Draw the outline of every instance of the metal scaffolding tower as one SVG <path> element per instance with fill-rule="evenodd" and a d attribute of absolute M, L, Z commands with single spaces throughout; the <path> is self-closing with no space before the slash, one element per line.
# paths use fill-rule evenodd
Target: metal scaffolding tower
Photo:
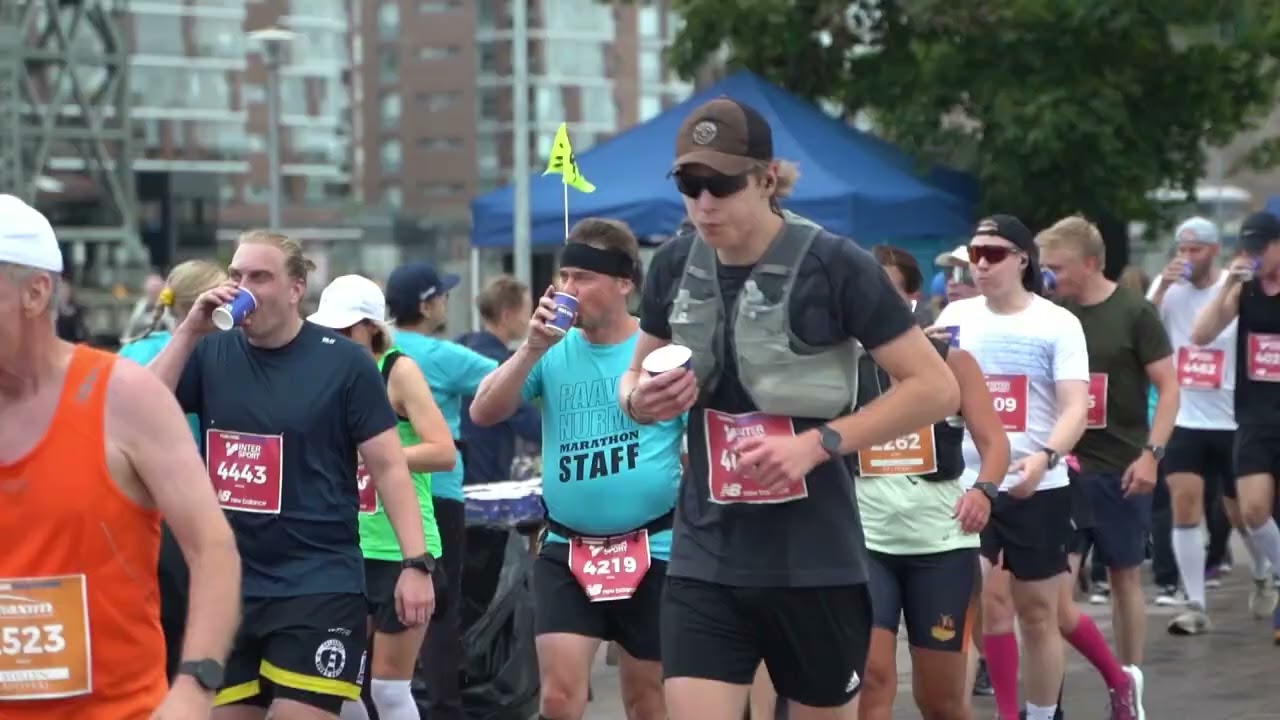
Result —
<path fill-rule="evenodd" d="M 133 166 L 134 146 L 130 115 L 128 41 L 123 30 L 127 0 L 0 0 L 0 192 L 13 193 L 47 211 L 61 239 L 71 246 L 72 263 L 82 263 L 87 245 L 105 246 L 120 264 L 138 260 L 141 256 Z M 74 201 L 74 210 L 63 212 Z"/>

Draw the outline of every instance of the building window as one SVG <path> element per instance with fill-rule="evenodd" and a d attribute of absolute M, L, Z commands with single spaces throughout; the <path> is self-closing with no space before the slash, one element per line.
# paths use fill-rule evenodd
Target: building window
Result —
<path fill-rule="evenodd" d="M 497 50 L 494 45 L 487 43 L 482 43 L 477 45 L 477 60 L 476 60 L 478 71 L 483 74 L 498 74 L 500 69 Z"/>
<path fill-rule="evenodd" d="M 399 93 L 388 93 L 382 97 L 380 104 L 380 114 L 382 127 L 387 130 L 398 129 L 401 116 L 401 97 Z"/>
<path fill-rule="evenodd" d="M 347 65 L 351 49 L 347 42 L 347 37 L 345 31 L 316 28 L 308 28 L 305 33 L 305 41 L 290 44 L 289 51 L 292 65 L 328 66 L 339 65 Z"/>
<path fill-rule="evenodd" d="M 640 81 L 641 85 L 658 85 L 662 83 L 662 66 L 660 50 L 654 49 L 652 50 L 641 50 L 638 54 Z"/>
<path fill-rule="evenodd" d="M 295 115 L 308 115 L 307 88 L 306 78 L 298 76 L 285 76 L 280 79 L 281 109 L 282 114 Z"/>
<path fill-rule="evenodd" d="M 614 8 L 597 0 L 556 0 L 541 5 L 545 14 L 542 27 L 551 32 L 588 33 L 592 36 L 611 39 L 615 36 L 614 15 Z M 531 26 L 534 19 L 531 12 Z"/>
<path fill-rule="evenodd" d="M 461 5 L 461 0 L 423 0 L 418 3 L 418 12 L 421 14 L 428 14 L 448 12 L 460 9 Z"/>
<path fill-rule="evenodd" d="M 344 0 L 289 0 L 289 13 L 296 16 L 343 20 L 347 19 L 346 9 L 348 3 Z"/>
<path fill-rule="evenodd" d="M 380 36 L 384 39 L 397 38 L 400 28 L 400 17 L 398 0 L 383 0 L 378 9 L 377 23 Z"/>
<path fill-rule="evenodd" d="M 403 193 L 401 187 L 397 185 L 388 185 L 382 189 L 382 201 L 385 206 L 392 209 L 398 209 L 402 207 L 403 203 Z"/>
<path fill-rule="evenodd" d="M 451 182 L 430 182 L 420 184 L 419 188 L 421 193 L 426 197 L 431 198 L 440 198 L 457 196 L 465 193 L 465 185 L 461 183 Z"/>
<path fill-rule="evenodd" d="M 545 64 L 546 74 L 554 76 L 583 77 L 606 77 L 605 56 L 605 44 L 596 42 L 583 41 L 559 40 L 542 44 L 546 59 Z"/>
<path fill-rule="evenodd" d="M 402 163 L 402 149 L 400 141 L 396 140 L 383 141 L 380 151 L 381 168 L 385 174 L 397 174 L 401 171 Z"/>
<path fill-rule="evenodd" d="M 489 172 L 498 171 L 500 164 L 496 138 L 491 134 L 476 136 L 477 169 L 482 172 Z"/>
<path fill-rule="evenodd" d="M 563 103 L 561 90 L 560 86 L 538 85 L 534 91 L 534 119 L 540 123 L 558 123 L 566 120 L 566 116 Z M 586 102 L 584 94 L 584 106 Z"/>
<path fill-rule="evenodd" d="M 397 83 L 399 79 L 398 68 L 399 70 L 399 63 L 398 46 L 393 45 L 379 48 L 379 75 L 380 79 L 383 83 L 390 84 Z"/>
<path fill-rule="evenodd" d="M 583 119 L 588 122 L 612 127 L 616 126 L 617 118 L 617 108 L 611 87 L 583 87 L 582 92 L 582 101 Z"/>
<path fill-rule="evenodd" d="M 201 56 L 240 60 L 244 60 L 246 53 L 245 34 L 241 20 L 234 19 L 193 16 L 195 47 L 195 52 Z"/>
<path fill-rule="evenodd" d="M 479 92 L 479 119 L 484 120 L 497 120 L 499 115 L 499 107 L 498 90 L 493 88 L 482 88 Z"/>
<path fill-rule="evenodd" d="M 660 12 L 658 7 L 651 5 L 645 5 L 637 8 L 637 16 L 638 34 L 643 39 L 661 39 Z"/>
<path fill-rule="evenodd" d="M 133 14 L 134 26 L 134 46 L 136 54 L 168 56 L 185 56 L 186 52 L 181 15 L 140 13 L 136 12 Z"/>
<path fill-rule="evenodd" d="M 418 144 L 419 148 L 425 151 L 432 152 L 448 152 L 461 150 L 465 148 L 465 144 L 462 138 L 456 137 L 429 137 L 419 139 Z"/>
<path fill-rule="evenodd" d="M 436 112 L 444 110 L 457 103 L 462 99 L 462 92 L 452 91 L 444 91 L 442 92 L 426 92 L 418 93 L 417 98 L 418 103 L 428 112 Z"/>
<path fill-rule="evenodd" d="M 660 114 L 663 110 L 663 102 L 660 95 L 640 95 L 639 102 L 639 114 L 638 121 L 642 123 Z"/>
<path fill-rule="evenodd" d="M 439 47 L 428 46 L 420 48 L 418 55 L 420 60 L 424 61 L 441 60 L 453 58 L 460 54 L 460 48 L 454 44 L 449 46 Z"/>
<path fill-rule="evenodd" d="M 478 29 L 487 30 L 495 28 L 495 13 L 494 0 L 475 0 L 474 3 L 476 9 L 477 25 Z"/>

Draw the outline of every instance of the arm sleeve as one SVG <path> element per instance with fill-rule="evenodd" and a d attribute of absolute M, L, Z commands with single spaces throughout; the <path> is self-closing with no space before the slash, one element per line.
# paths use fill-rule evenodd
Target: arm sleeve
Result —
<path fill-rule="evenodd" d="M 896 338 L 917 325 L 908 307 L 899 295 L 884 271 L 871 255 L 851 241 L 842 239 L 836 246 L 836 255 L 828 266 L 839 308 L 842 329 L 850 336 L 857 340 L 868 350 L 872 350 Z"/>
<path fill-rule="evenodd" d="M 1054 344 L 1053 377 L 1055 381 L 1072 380 L 1088 381 L 1090 377 L 1087 343 L 1079 320 L 1064 309 L 1055 320 L 1061 329 Z"/>
<path fill-rule="evenodd" d="M 1155 308 L 1144 300 L 1136 318 L 1134 331 L 1136 348 L 1140 362 L 1144 366 L 1172 355 L 1172 349 L 1168 334 Z"/>
<path fill-rule="evenodd" d="M 673 294 L 672 290 L 679 277 L 676 271 L 677 244 L 681 240 L 671 240 L 653 256 L 643 287 L 640 308 L 640 328 L 649 335 L 664 340 L 671 340 L 672 334 L 668 318 Z"/>
<path fill-rule="evenodd" d="M 395 427 L 397 421 L 381 375 L 372 358 L 363 353 L 353 352 L 341 360 L 350 363 L 349 379 L 346 400 L 347 426 L 357 446 Z"/>
<path fill-rule="evenodd" d="M 208 340 L 202 339 L 197 344 L 191 353 L 182 372 L 175 391 L 175 396 L 182 410 L 187 414 L 204 416 L 203 399 L 202 369 L 204 352 L 208 345 Z"/>

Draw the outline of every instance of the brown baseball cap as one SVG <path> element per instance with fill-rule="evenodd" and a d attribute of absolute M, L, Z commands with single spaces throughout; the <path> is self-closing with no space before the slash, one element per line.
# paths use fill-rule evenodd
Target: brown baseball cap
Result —
<path fill-rule="evenodd" d="M 676 139 L 676 159 L 672 168 L 672 174 L 687 165 L 700 164 L 708 166 L 717 172 L 727 175 L 740 175 L 747 172 L 759 163 L 773 160 L 772 132 L 768 123 L 754 108 L 723 96 L 703 104 L 690 113 L 682 124 Z"/>

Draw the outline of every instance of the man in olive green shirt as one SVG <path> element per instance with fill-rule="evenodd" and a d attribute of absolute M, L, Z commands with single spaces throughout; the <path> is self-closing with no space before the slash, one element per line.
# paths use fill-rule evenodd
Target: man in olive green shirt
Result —
<path fill-rule="evenodd" d="M 1079 318 L 1087 340 L 1091 375 L 1087 431 L 1075 449 L 1096 522 L 1093 541 L 1100 557 L 1109 570 L 1117 655 L 1138 686 L 1137 699 L 1140 708 L 1142 650 L 1145 638 L 1145 603 L 1140 574 L 1150 527 L 1151 492 L 1156 482 L 1158 464 L 1175 421 L 1179 393 L 1170 343 L 1157 311 L 1140 295 L 1105 278 L 1102 272 L 1106 250 L 1099 230 L 1083 218 L 1069 216 L 1037 236 L 1043 264 L 1056 274 L 1058 299 Z M 1153 422 L 1147 423 L 1147 384 L 1155 386 L 1158 398 Z"/>

